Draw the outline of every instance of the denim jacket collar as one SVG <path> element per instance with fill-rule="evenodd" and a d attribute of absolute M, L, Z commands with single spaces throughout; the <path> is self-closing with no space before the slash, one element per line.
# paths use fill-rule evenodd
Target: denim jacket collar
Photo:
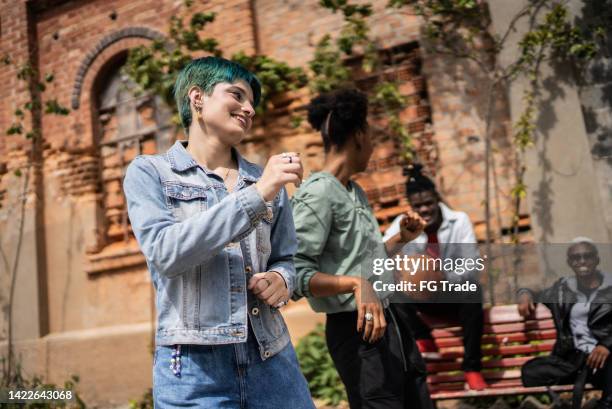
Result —
<path fill-rule="evenodd" d="M 186 149 L 189 141 L 181 140 L 177 140 L 167 153 L 167 156 L 172 169 L 178 172 L 182 172 L 195 167 L 199 166 L 188 151 Z M 256 182 L 261 175 L 261 171 L 255 166 L 246 161 L 234 147 L 232 147 L 232 153 L 237 160 L 239 171 L 239 175 L 245 180 L 251 182 Z M 211 170 L 204 167 L 201 167 L 206 174 L 213 174 Z"/>

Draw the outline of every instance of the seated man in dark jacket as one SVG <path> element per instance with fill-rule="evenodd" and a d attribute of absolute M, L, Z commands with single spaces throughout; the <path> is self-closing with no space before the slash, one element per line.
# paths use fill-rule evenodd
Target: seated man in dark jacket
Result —
<path fill-rule="evenodd" d="M 550 287 L 538 293 L 525 289 L 519 291 L 519 313 L 523 316 L 531 315 L 535 309 L 535 302 L 541 302 L 551 310 L 557 333 L 557 339 L 551 355 L 530 360 L 522 367 L 522 379 L 524 386 L 546 386 L 558 384 L 575 384 L 577 389 L 587 381 L 602 389 L 602 396 L 598 404 L 597 409 L 612 409 L 612 365 L 609 357 L 612 346 L 612 274 L 603 273 L 597 268 L 600 261 L 597 248 L 591 240 L 586 238 L 579 238 L 574 240 L 567 252 L 567 261 L 576 276 L 561 278 Z M 575 391 L 574 407 L 579 406 L 582 393 Z"/>

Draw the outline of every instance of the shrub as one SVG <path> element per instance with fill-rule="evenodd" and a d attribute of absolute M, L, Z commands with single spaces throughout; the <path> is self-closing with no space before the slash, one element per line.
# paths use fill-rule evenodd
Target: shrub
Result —
<path fill-rule="evenodd" d="M 307 335 L 300 339 L 296 347 L 296 353 L 313 398 L 320 399 L 331 405 L 337 405 L 341 402 L 347 400 L 346 392 L 327 349 L 324 332 L 324 328 L 322 324 L 318 324 L 316 328 Z"/>
<path fill-rule="evenodd" d="M 28 403 L 11 403 L 1 404 L 0 407 L 8 409 L 18 408 L 35 409 L 48 409 L 55 408 L 78 409 L 86 409 L 86 405 L 76 391 L 76 387 L 79 381 L 78 375 L 73 375 L 60 386 L 50 383 L 45 382 L 41 377 L 35 375 L 30 377 L 24 374 L 20 362 L 15 362 L 15 366 L 9 375 L 6 358 L 0 356 L 0 369 L 2 374 L 1 385 L 8 390 L 28 389 L 45 390 L 54 390 L 59 388 L 72 391 L 74 398 L 71 400 L 59 400 L 46 402 L 40 401 L 35 401 Z"/>
<path fill-rule="evenodd" d="M 140 399 L 140 400 L 135 399 L 130 401 L 129 406 L 130 409 L 153 409 L 154 407 L 153 402 L 152 389 L 148 389 Z"/>

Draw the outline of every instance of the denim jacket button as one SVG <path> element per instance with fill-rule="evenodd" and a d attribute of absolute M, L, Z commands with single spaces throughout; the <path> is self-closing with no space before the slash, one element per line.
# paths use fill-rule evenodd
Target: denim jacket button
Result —
<path fill-rule="evenodd" d="M 258 315 L 259 313 L 259 309 L 257 307 L 253 307 L 251 311 L 252 315 Z"/>
<path fill-rule="evenodd" d="M 271 354 L 270 351 L 265 351 L 264 353 L 264 357 L 267 358 L 269 358 Z"/>
<path fill-rule="evenodd" d="M 251 273 L 252 272 L 252 268 L 251 266 L 247 266 L 246 265 L 245 270 L 247 273 Z"/>

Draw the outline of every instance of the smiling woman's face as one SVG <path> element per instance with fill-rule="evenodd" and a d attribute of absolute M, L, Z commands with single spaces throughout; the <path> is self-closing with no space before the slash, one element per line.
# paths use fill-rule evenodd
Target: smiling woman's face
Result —
<path fill-rule="evenodd" d="M 220 83 L 215 86 L 211 95 L 204 94 L 203 99 L 202 119 L 204 132 L 218 136 L 222 141 L 232 146 L 241 142 L 251 128 L 253 117 L 255 113 L 253 101 L 253 94 L 251 88 L 245 81 L 240 80 L 233 83 Z"/>

